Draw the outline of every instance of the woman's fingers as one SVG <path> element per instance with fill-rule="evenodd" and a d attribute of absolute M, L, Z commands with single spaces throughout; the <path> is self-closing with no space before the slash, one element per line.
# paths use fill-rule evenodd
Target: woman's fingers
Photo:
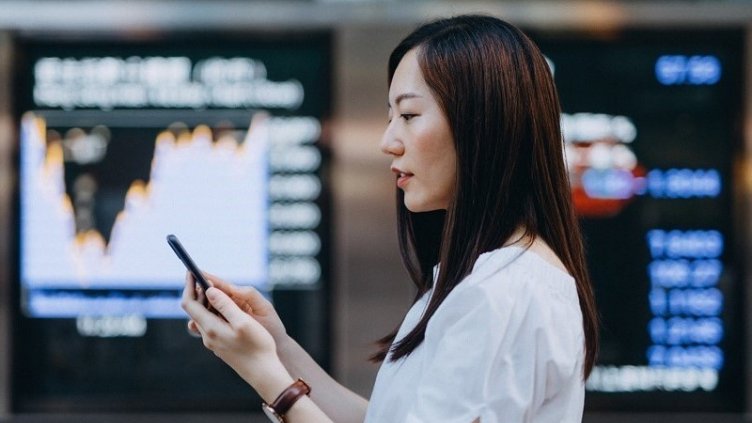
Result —
<path fill-rule="evenodd" d="M 187 323 L 187 328 L 189 335 L 193 337 L 199 338 L 203 337 L 200 329 L 197 324 L 193 320 L 189 320 L 188 325 Z"/>
<path fill-rule="evenodd" d="M 196 299 L 195 283 L 192 276 L 190 272 L 186 272 L 185 283 L 183 292 L 181 298 L 181 306 L 183 306 L 187 301 Z"/>
<path fill-rule="evenodd" d="M 214 287 L 209 289 L 206 293 L 210 303 L 227 321 L 232 327 L 236 328 L 248 322 L 248 314 L 238 306 L 226 293 L 219 289 Z"/>
<path fill-rule="evenodd" d="M 217 276 L 213 274 L 207 272 L 203 272 L 204 277 L 210 282 L 212 286 L 216 287 L 225 292 L 230 291 L 234 289 L 234 285 L 230 283 L 223 280 Z"/>
<path fill-rule="evenodd" d="M 195 286 L 192 277 L 187 277 L 181 300 L 181 306 L 196 324 L 203 336 L 204 330 L 214 333 L 223 326 L 219 323 L 224 323 L 218 316 L 207 309 L 207 307 L 200 303 L 196 298 Z"/>
<path fill-rule="evenodd" d="M 239 287 L 220 279 L 214 275 L 208 273 L 204 273 L 207 278 L 212 284 L 212 285 L 225 293 L 245 312 L 249 314 L 257 312 L 265 313 L 266 308 L 270 306 L 267 299 L 254 287 Z"/>

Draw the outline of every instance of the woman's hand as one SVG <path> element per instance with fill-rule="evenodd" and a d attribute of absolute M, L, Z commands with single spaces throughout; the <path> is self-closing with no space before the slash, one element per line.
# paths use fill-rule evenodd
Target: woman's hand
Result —
<path fill-rule="evenodd" d="M 280 320 L 270 303 L 253 288 L 238 288 L 208 274 L 212 287 L 204 292 L 197 292 L 195 282 L 191 276 L 186 277 L 186 285 L 183 292 L 181 305 L 190 317 L 189 328 L 201 335 L 204 345 L 231 367 L 248 383 L 255 389 L 267 404 L 271 404 L 294 380 L 279 358 L 274 333 L 279 337 L 289 339 Z M 332 421 L 307 395 L 295 402 L 286 415 L 286 421 L 315 423 L 313 422 L 332 423 Z M 202 304 L 205 295 L 210 308 Z M 341 395 L 335 399 L 338 407 L 341 402 Z M 358 413 L 358 420 L 362 420 L 364 413 Z M 313 362 L 306 354 L 307 359 Z"/>
<path fill-rule="evenodd" d="M 252 287 L 239 287 L 208 273 L 204 273 L 205 278 L 210 282 L 212 286 L 222 291 L 235 302 L 238 307 L 252 317 L 266 329 L 272 336 L 277 345 L 283 344 L 288 340 L 286 330 L 282 322 L 273 306 L 259 291 Z M 188 323 L 189 330 L 197 334 L 199 333 L 194 320 L 190 320 Z M 193 283 L 194 280 L 190 272 L 186 272 L 186 283 Z M 203 296 L 203 292 L 198 292 L 199 298 Z"/>
<path fill-rule="evenodd" d="M 236 302 L 239 297 L 232 298 L 219 289 L 216 277 L 211 280 L 215 286 L 204 292 L 210 304 L 216 311 L 216 315 L 197 300 L 195 286 L 192 278 L 187 278 L 181 304 L 192 320 L 191 327 L 201 335 L 205 346 L 235 370 L 242 378 L 256 389 L 265 399 L 270 400 L 293 381 L 277 356 L 275 340 L 269 331 L 252 316 L 254 311 L 250 302 L 242 302 L 242 309 Z M 226 288 L 230 285 L 224 284 Z"/>

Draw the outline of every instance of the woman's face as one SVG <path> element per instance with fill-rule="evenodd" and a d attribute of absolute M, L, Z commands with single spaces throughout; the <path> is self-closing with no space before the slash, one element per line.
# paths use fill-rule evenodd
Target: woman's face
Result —
<path fill-rule="evenodd" d="M 424 79 L 417 58 L 417 53 L 414 48 L 404 56 L 394 74 L 389 91 L 389 124 L 383 136 L 381 150 L 392 157 L 392 170 L 396 175 L 398 187 L 404 191 L 404 200 L 406 208 L 413 212 L 422 212 L 443 209 L 447 209 L 454 192 L 456 173 L 456 154 L 453 138 L 448 120 Z"/>

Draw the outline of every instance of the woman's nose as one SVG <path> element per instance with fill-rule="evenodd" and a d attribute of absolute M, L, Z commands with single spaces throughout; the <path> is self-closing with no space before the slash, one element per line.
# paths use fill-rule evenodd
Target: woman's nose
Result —
<path fill-rule="evenodd" d="M 381 151 L 385 154 L 390 155 L 402 155 L 404 151 L 404 146 L 400 140 L 395 136 L 394 131 L 391 124 L 390 124 L 385 131 L 382 137 L 380 144 Z"/>

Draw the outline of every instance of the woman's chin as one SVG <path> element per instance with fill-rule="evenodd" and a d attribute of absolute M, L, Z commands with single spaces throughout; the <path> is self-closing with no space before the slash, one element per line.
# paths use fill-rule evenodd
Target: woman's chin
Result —
<path fill-rule="evenodd" d="M 404 204 L 407 209 L 411 212 L 416 213 L 418 213 L 426 211 L 424 206 L 425 205 L 420 202 L 413 199 L 408 198 L 408 196 L 405 196 L 404 200 Z"/>
<path fill-rule="evenodd" d="M 427 203 L 428 202 L 416 201 L 415 199 L 411 199 L 406 196 L 404 200 L 404 205 L 410 212 L 417 213 L 427 212 L 434 211 L 442 209 L 446 210 L 446 207 L 441 207 L 440 205 Z"/>

